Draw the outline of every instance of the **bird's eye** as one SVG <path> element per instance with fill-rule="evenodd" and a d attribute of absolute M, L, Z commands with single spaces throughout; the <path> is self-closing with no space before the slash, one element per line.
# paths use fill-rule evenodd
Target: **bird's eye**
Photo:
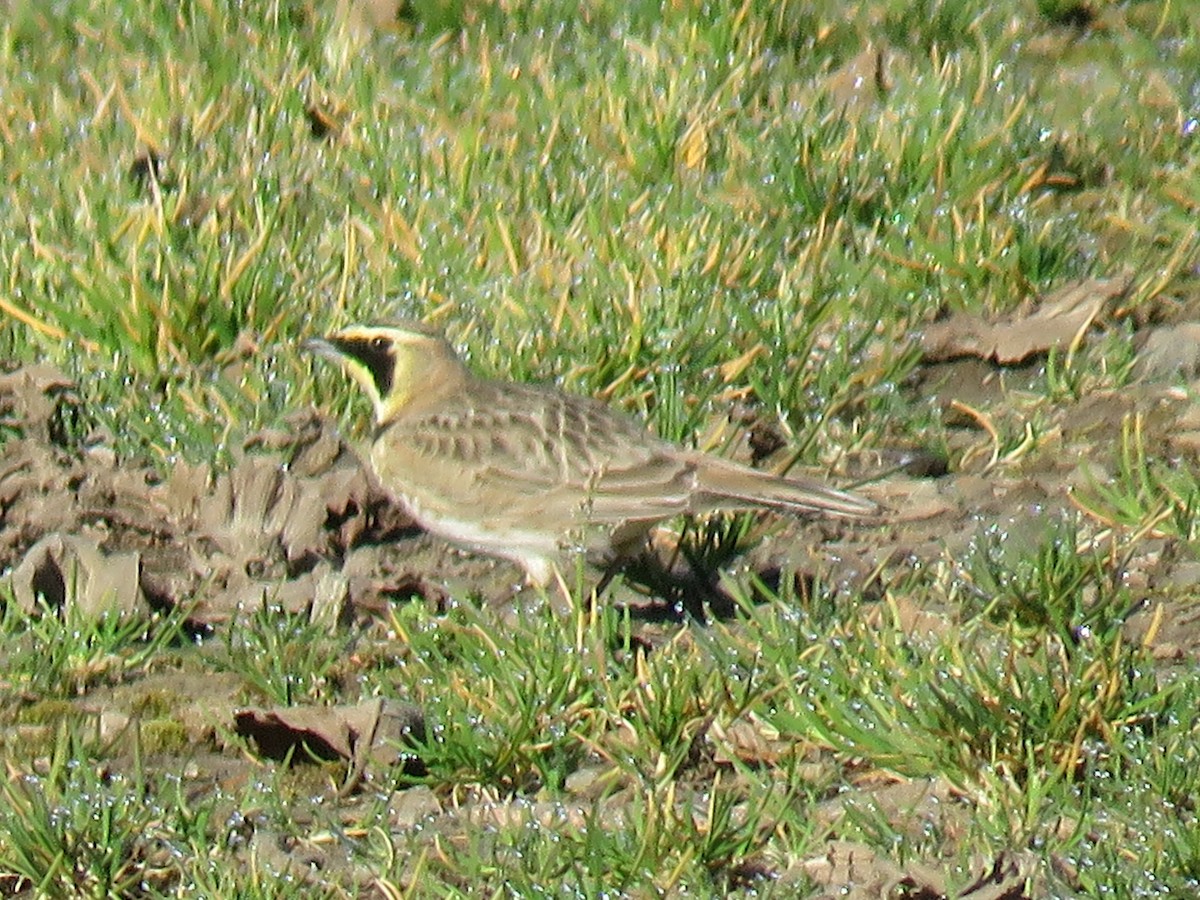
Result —
<path fill-rule="evenodd" d="M 386 352 L 388 348 L 388 342 L 386 338 L 378 336 L 371 339 L 370 346 L 373 351 L 380 352 Z"/>

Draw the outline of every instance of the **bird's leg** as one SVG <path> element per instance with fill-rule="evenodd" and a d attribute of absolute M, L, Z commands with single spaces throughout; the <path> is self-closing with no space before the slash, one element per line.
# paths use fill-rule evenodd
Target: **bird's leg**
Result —
<path fill-rule="evenodd" d="M 588 595 L 588 606 L 593 608 L 599 599 L 623 568 L 623 561 L 617 556 L 605 566 L 600 578 Z"/>
<path fill-rule="evenodd" d="M 589 615 L 593 614 L 600 598 L 623 567 L 622 559 L 615 557 L 606 563 L 598 581 L 590 590 L 584 590 L 584 573 L 577 572 L 575 591 L 570 587 L 559 565 L 553 565 L 552 578 L 559 593 L 563 599 L 567 609 L 576 608 L 575 596 L 583 598 L 584 611 Z"/>

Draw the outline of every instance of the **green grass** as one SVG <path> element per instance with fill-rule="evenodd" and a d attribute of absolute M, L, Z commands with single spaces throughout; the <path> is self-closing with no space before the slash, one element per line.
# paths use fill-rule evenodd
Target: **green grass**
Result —
<path fill-rule="evenodd" d="M 14 693 L 35 697 L 64 699 L 79 696 L 99 684 L 118 683 L 130 673 L 144 673 L 185 638 L 186 610 L 178 609 L 161 614 L 132 616 L 109 611 L 93 618 L 82 612 L 72 601 L 55 610 L 41 605 L 34 611 L 22 611 L 10 597 L 3 597 L 4 613 L 0 631 L 5 635 L 4 648 L 0 651 L 6 688 Z"/>
<path fill-rule="evenodd" d="M 715 393 L 752 387 L 759 402 L 804 422 L 819 414 L 811 399 L 868 414 L 880 405 L 872 389 L 902 378 L 912 360 L 901 339 L 939 307 L 1002 309 L 1065 278 L 1141 257 L 1157 275 L 1134 294 L 1136 304 L 1185 268 L 1197 241 L 1176 179 L 1159 175 L 1193 166 L 1178 119 L 1186 108 L 1138 103 L 1120 131 L 1106 127 L 1109 108 L 1097 103 L 1082 127 L 1055 122 L 1079 72 L 1018 51 L 1026 36 L 1055 33 L 1030 7 L 1017 26 L 959 4 L 930 3 L 929 31 L 904 36 L 886 70 L 894 90 L 877 102 L 842 108 L 829 75 L 864 51 L 867 27 L 829 5 L 713 4 L 700 16 L 679 11 L 661 20 L 648 3 L 579 15 L 552 3 L 531 3 L 510 14 L 468 4 L 460 31 L 369 36 L 301 4 L 247 10 L 207 6 L 133 13 L 116 4 L 78 2 L 28 8 L 4 32 L 12 140 L 6 141 L 5 256 L 12 346 L 19 355 L 48 355 L 93 378 L 96 414 L 132 443 L 193 455 L 314 395 L 296 339 L 347 320 L 414 313 L 448 325 L 484 370 L 562 382 L 639 408 L 679 380 L 688 405 L 648 411 L 665 434 L 687 436 Z M 1156 33 L 1093 37 L 1104 71 L 1145 63 L 1153 45 L 1187 33 L 1194 23 L 1167 17 Z M 1037 186 L 1043 166 L 1076 174 L 1085 189 L 1072 194 Z M 1170 66 L 1156 66 L 1165 96 L 1188 68 L 1186 41 Z M 850 374 L 861 348 L 881 338 L 899 351 L 873 357 L 872 370 Z M 731 380 L 721 369 L 761 342 L 767 351 Z M 316 138 L 309 109 L 327 110 L 341 128 Z M 158 179 L 131 173 L 152 152 Z"/>
<path fill-rule="evenodd" d="M 330 627 L 312 619 L 308 613 L 290 613 L 278 606 L 265 602 L 252 613 L 234 620 L 223 630 L 221 647 L 208 658 L 214 668 L 231 672 L 243 679 L 249 696 L 258 702 L 286 706 L 308 703 L 328 703 L 335 699 L 337 693 L 339 660 L 344 655 L 352 639 L 330 634 Z"/>
<path fill-rule="evenodd" d="M 105 430 L 125 457 L 226 463 L 244 436 L 312 403 L 361 435 L 367 410 L 344 380 L 311 368 L 298 342 L 346 322 L 412 315 L 444 326 L 480 372 L 560 384 L 646 416 L 663 436 L 697 443 L 741 400 L 781 424 L 804 463 L 830 462 L 846 451 L 912 444 L 945 449 L 954 467 L 982 459 L 1010 472 L 1060 450 L 1057 410 L 1128 383 L 1131 327 L 1196 302 L 1200 21 L 1188 3 L 1088 4 L 1098 18 L 1081 32 L 1075 4 L 766 2 L 414 2 L 388 27 L 364 27 L 334 4 L 68 0 L 17 4 L 0 25 L 0 259 L 0 348 L 9 360 L 53 362 L 80 383 L 86 430 Z M 3 747 L 11 775 L 0 797 L 0 888 L 49 896 L 176 896 L 190 883 L 209 896 L 444 896 L 549 893 L 819 893 L 800 867 L 832 837 L 862 842 L 893 861 L 935 864 L 969 887 L 975 857 L 1029 853 L 1043 892 L 1122 897 L 1193 893 L 1200 878 L 1195 666 L 1169 664 L 1121 632 L 1131 607 L 1160 599 L 1123 584 L 1125 560 L 1154 540 L 1194 555 L 1197 480 L 1131 416 L 1104 469 L 1074 492 L 1081 510 L 1025 543 L 982 527 L 966 558 L 929 563 L 870 603 L 818 586 L 800 596 L 731 585 L 740 612 L 730 623 L 669 629 L 653 653 L 640 651 L 636 625 L 609 608 L 565 618 L 539 606 L 511 624 L 457 596 L 446 614 L 398 605 L 390 623 L 358 634 L 262 609 L 197 650 L 180 639 L 182 620 L 76 622 L 65 612 L 21 613 L 4 597 Z M 421 778 L 407 774 L 340 808 L 305 803 L 319 777 L 278 766 L 237 788 L 183 775 L 86 735 L 89 691 L 113 691 L 163 669 L 235 675 L 251 703 L 352 703 L 379 693 L 421 705 L 428 717 Z M 991 417 L 995 446 L 955 444 L 942 412 L 904 388 L 920 363 L 914 336 L 943 311 L 1006 312 L 1077 277 L 1132 275 L 1125 323 L 1071 357 L 1056 356 Z M 953 811 L 917 825 L 873 805 L 872 780 L 927 779 L 948 789 Z M 323 874 L 278 872 L 246 848 L 254 836 L 293 847 L 318 835 L 345 858 Z M 425 829 L 393 828 L 387 807 L 417 780 L 433 790 L 445 812 Z M 247 748 L 217 728 L 195 750 L 239 759 Z M 929 634 L 905 628 L 904 609 L 934 610 L 941 624 Z M 854 806 L 835 826 L 822 817 L 839 795 Z M 16 729 L 36 719 L 43 732 L 24 746 Z M 755 739 L 732 753 L 725 734 Z"/>

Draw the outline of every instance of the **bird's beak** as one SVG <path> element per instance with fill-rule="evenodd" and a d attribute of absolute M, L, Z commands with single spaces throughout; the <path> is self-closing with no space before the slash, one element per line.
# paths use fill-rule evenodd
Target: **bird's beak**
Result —
<path fill-rule="evenodd" d="M 335 361 L 343 360 L 343 355 L 331 341 L 323 338 L 312 338 L 304 341 L 301 345 L 301 349 L 305 351 L 321 357 Z"/>

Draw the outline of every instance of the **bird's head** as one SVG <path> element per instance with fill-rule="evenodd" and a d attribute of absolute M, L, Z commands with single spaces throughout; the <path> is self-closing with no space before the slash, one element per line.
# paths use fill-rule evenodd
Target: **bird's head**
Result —
<path fill-rule="evenodd" d="M 465 368 L 448 342 L 438 333 L 419 323 L 404 322 L 390 325 L 353 325 L 325 337 L 306 341 L 303 348 L 338 363 L 364 390 L 372 402 L 378 424 L 386 423 L 415 401 L 457 386 L 468 375 Z"/>

